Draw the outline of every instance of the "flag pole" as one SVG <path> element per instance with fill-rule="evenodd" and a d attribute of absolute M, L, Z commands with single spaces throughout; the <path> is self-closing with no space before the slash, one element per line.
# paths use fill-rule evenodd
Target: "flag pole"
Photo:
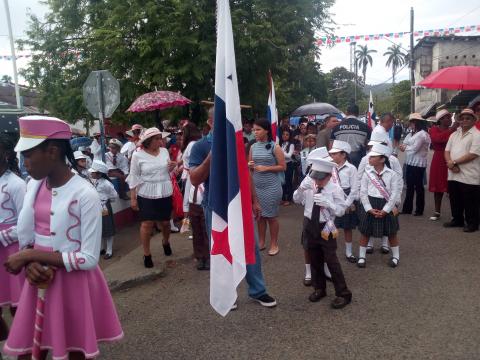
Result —
<path fill-rule="evenodd" d="M 17 108 L 20 109 L 22 108 L 21 103 L 19 87 L 18 82 L 18 77 L 15 51 L 13 35 L 9 8 L 8 0 L 4 0 L 5 11 L 6 13 L 10 44 L 11 49 L 13 69 L 14 81 L 16 100 Z"/>

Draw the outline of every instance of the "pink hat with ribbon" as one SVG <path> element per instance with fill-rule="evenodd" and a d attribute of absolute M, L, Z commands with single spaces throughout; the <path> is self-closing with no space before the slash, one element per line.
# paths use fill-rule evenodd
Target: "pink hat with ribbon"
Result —
<path fill-rule="evenodd" d="M 170 135 L 170 133 L 161 131 L 157 128 L 155 127 L 151 127 L 153 128 L 149 128 L 143 132 L 144 133 L 140 136 L 140 140 L 139 143 L 141 144 L 146 140 L 151 137 L 158 135 L 161 135 L 163 139 Z"/>
<path fill-rule="evenodd" d="M 32 149 L 48 139 L 63 139 L 70 140 L 72 133 L 69 125 L 65 122 L 57 118 L 38 115 L 33 116 L 27 116 L 19 118 L 20 136 L 19 140 L 15 148 L 16 153 Z"/>

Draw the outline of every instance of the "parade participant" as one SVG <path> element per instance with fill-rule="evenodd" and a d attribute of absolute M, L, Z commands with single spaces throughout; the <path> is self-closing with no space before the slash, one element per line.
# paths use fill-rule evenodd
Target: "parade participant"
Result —
<path fill-rule="evenodd" d="M 456 121 L 454 127 L 451 127 L 452 123 L 452 114 L 446 109 L 438 111 L 435 118 L 437 125 L 430 128 L 429 133 L 431 140 L 432 148 L 434 151 L 430 167 L 429 180 L 429 191 L 434 193 L 435 211 L 430 220 L 434 221 L 439 220 L 441 213 L 441 207 L 443 195 L 448 192 L 448 185 L 447 180 L 448 174 L 448 170 L 444 155 L 446 145 L 450 136 L 457 128 L 459 123 Z"/>
<path fill-rule="evenodd" d="M 102 160 L 102 152 L 101 139 L 101 135 L 99 132 L 95 132 L 93 137 L 92 144 L 91 142 L 90 149 L 94 160 Z"/>
<path fill-rule="evenodd" d="M 204 211 L 206 230 L 210 241 L 212 225 L 212 210 L 209 203 L 209 183 L 212 141 L 213 137 L 213 125 L 214 107 L 209 109 L 209 117 L 207 122 L 211 130 L 209 134 L 198 141 L 193 145 L 190 157 L 190 177 L 193 186 L 198 186 L 203 183 L 205 189 L 202 204 Z M 263 306 L 271 308 L 277 305 L 276 300 L 267 293 L 265 282 L 262 271 L 261 264 L 261 257 L 258 244 L 258 235 L 255 230 L 255 264 L 246 265 L 246 274 L 245 278 L 248 285 L 248 295 Z M 252 208 L 257 219 L 260 214 L 260 206 L 255 191 L 255 189 L 250 178 L 252 197 Z M 237 303 L 232 308 L 232 310 L 237 309 Z"/>
<path fill-rule="evenodd" d="M 88 170 L 93 181 L 93 184 L 99 196 L 102 208 L 102 243 L 100 255 L 104 255 L 104 259 L 107 260 L 113 256 L 113 246 L 114 236 L 116 231 L 111 203 L 117 199 L 118 195 L 108 175 L 108 168 L 106 164 L 98 160 L 94 160 L 90 169 Z"/>
<path fill-rule="evenodd" d="M 18 216 L 22 207 L 27 184 L 19 177 L 19 170 L 13 143 L 6 135 L 2 134 L 0 137 L 0 238 L 0 341 L 6 340 L 8 333 L 8 327 L 2 316 L 2 307 L 10 306 L 11 315 L 13 316 L 19 301 L 22 288 L 25 278 L 23 272 L 16 276 L 11 274 L 2 266 L 7 260 L 9 256 L 19 251 L 17 232 L 16 228 Z"/>
<path fill-rule="evenodd" d="M 282 129 L 281 138 L 279 144 L 283 151 L 286 165 L 286 169 L 284 173 L 284 177 L 285 181 L 282 187 L 283 192 L 282 199 L 283 200 L 282 205 L 287 206 L 291 204 L 293 193 L 293 182 L 294 168 L 295 164 L 293 160 L 294 150 L 294 145 L 291 133 L 289 129 Z"/>
<path fill-rule="evenodd" d="M 416 207 L 414 216 L 423 216 L 425 204 L 425 192 L 424 183 L 426 172 L 428 151 L 430 144 L 430 137 L 427 132 L 427 123 L 419 113 L 411 113 L 408 120 L 413 124 L 413 133 L 407 135 L 399 149 L 406 152 L 406 157 L 405 161 L 406 167 L 406 182 L 407 188 L 402 210 L 402 214 L 411 214 L 413 210 L 413 201 L 416 193 Z"/>
<path fill-rule="evenodd" d="M 352 230 L 356 228 L 358 224 L 355 201 L 359 198 L 357 183 L 357 169 L 352 164 L 348 162 L 348 155 L 351 151 L 351 146 L 347 143 L 339 140 L 335 140 L 332 145 L 332 148 L 328 151 L 336 166 L 332 173 L 332 181 L 341 187 L 345 195 L 346 208 L 344 216 L 334 218 L 336 227 L 344 230 L 344 235 L 346 250 L 346 258 L 350 263 L 355 263 L 357 259 L 352 252 L 352 244 L 353 234 Z"/>
<path fill-rule="evenodd" d="M 308 160 L 307 160 L 309 155 L 316 147 L 316 137 L 314 134 L 310 134 L 305 137 L 304 141 L 303 148 L 300 152 L 300 159 L 302 176 L 300 180 L 304 180 L 303 179 L 307 174 Z"/>
<path fill-rule="evenodd" d="M 130 130 L 125 133 L 128 135 L 132 134 L 130 135 L 132 136 L 126 144 L 122 146 L 121 153 L 124 154 L 131 162 L 132 155 L 133 153 L 137 148 L 140 144 L 140 136 L 144 130 L 143 126 L 139 124 L 134 124 Z"/>
<path fill-rule="evenodd" d="M 93 158 L 93 155 L 91 154 L 90 147 L 80 146 L 78 147 L 78 151 L 82 152 L 82 154 L 86 156 L 86 166 L 87 170 L 91 166 Z"/>
<path fill-rule="evenodd" d="M 15 149 L 25 157 L 25 165 L 32 178 L 28 184 L 23 207 L 18 217 L 17 230 L 21 251 L 9 257 L 5 265 L 9 272 L 16 275 L 25 267 L 28 281 L 25 282 L 17 312 L 4 348 L 5 354 L 23 359 L 31 359 L 36 312 L 37 286 L 48 284 L 43 314 L 43 332 L 39 346 L 42 352 L 41 358 L 45 359 L 50 350 L 54 359 L 90 359 L 99 355 L 98 342 L 118 340 L 123 337 L 121 326 L 105 279 L 98 265 L 101 239 L 101 211 L 100 200 L 92 185 L 71 171 L 66 160 L 75 168 L 76 166 L 69 140 L 71 136 L 70 126 L 59 119 L 41 116 L 28 116 L 19 119 L 20 139 Z"/>
<path fill-rule="evenodd" d="M 368 160 L 371 167 L 367 167 L 362 177 L 360 191 L 360 198 L 365 212 L 360 217 L 359 229 L 361 233 L 359 255 L 357 266 L 363 269 L 366 265 L 366 251 L 369 237 L 380 237 L 387 236 L 389 241 L 392 256 L 388 264 L 392 267 L 396 267 L 399 262 L 399 240 L 397 234 L 399 229 L 398 216 L 398 210 L 395 205 L 400 191 L 398 177 L 400 176 L 390 168 L 389 157 L 392 151 L 388 146 L 379 144 L 374 144 L 368 156 Z"/>
<path fill-rule="evenodd" d="M 260 205 L 261 211 L 261 216 L 258 222 L 259 240 L 260 250 L 265 249 L 267 223 L 270 230 L 270 248 L 267 255 L 274 256 L 279 253 L 278 239 L 279 229 L 278 216 L 282 193 L 281 181 L 279 173 L 285 171 L 286 167 L 284 154 L 281 147 L 272 141 L 271 127 L 270 122 L 266 119 L 256 119 L 253 129 L 257 142 L 252 145 L 250 149 L 248 165 L 252 173 L 253 181 Z"/>
<path fill-rule="evenodd" d="M 332 130 L 331 137 L 331 141 L 336 140 L 341 140 L 349 143 L 353 152 L 350 153 L 350 162 L 357 168 L 362 158 L 366 153 L 366 146 L 370 138 L 371 130 L 366 124 L 358 120 L 359 110 L 358 106 L 355 104 L 350 104 L 347 109 L 347 116 Z"/>
<path fill-rule="evenodd" d="M 312 162 L 312 159 L 319 158 L 329 161 L 334 161 L 329 155 L 328 151 L 326 147 L 323 147 L 314 149 L 310 152 L 306 161 L 307 164 L 306 169 L 306 177 L 301 181 L 305 180 L 313 183 L 312 179 L 307 180 L 310 170 Z M 303 236 L 303 232 L 302 230 L 301 243 L 304 250 L 305 268 L 305 274 L 303 282 L 304 286 L 312 286 L 311 264 L 310 256 L 308 251 L 308 247 Z M 306 201 L 306 196 L 309 190 L 303 191 L 298 191 L 298 188 L 294 193 L 293 198 L 294 202 L 301 205 L 305 205 Z M 324 266 L 324 270 L 325 276 L 327 280 L 331 280 L 331 275 L 327 266 L 325 262 Z M 311 187 L 312 193 L 309 195 L 313 196 L 314 194 Z M 341 191 L 341 189 L 338 184 L 333 184 L 337 185 Z"/>
<path fill-rule="evenodd" d="M 334 163 L 319 157 L 311 156 L 312 166 L 308 177 L 306 177 L 297 190 L 297 196 L 301 197 L 305 192 L 305 203 L 303 233 L 302 237 L 307 246 L 309 255 L 311 260 L 313 293 L 309 297 L 310 302 L 317 302 L 326 296 L 326 280 L 324 270 L 324 262 L 330 270 L 336 297 L 330 304 L 335 309 L 343 308 L 351 302 L 352 294 L 348 289 L 345 280 L 336 252 L 337 246 L 337 230 L 334 224 L 335 217 L 344 215 L 346 205 L 343 192 L 339 186 L 331 182 L 332 172 L 335 167 Z"/>
<path fill-rule="evenodd" d="M 74 153 L 74 157 L 76 164 L 76 168 L 79 172 L 79 176 L 80 175 L 84 177 L 88 177 L 87 158 L 89 157 L 85 155 L 80 151 L 75 151 Z"/>
<path fill-rule="evenodd" d="M 126 200 L 130 200 L 126 193 L 127 188 L 125 180 L 129 173 L 128 159 L 124 155 L 120 153 L 122 147 L 122 143 L 117 139 L 111 139 L 109 143 L 109 152 L 105 156 L 106 163 L 108 170 L 108 176 L 114 178 L 118 179 L 119 183 L 119 195 L 121 199 Z"/>
<path fill-rule="evenodd" d="M 403 171 L 402 166 L 396 156 L 390 153 L 389 160 L 391 169 L 395 171 L 399 176 L 397 179 L 398 183 L 397 185 L 400 190 L 396 203 L 396 207 L 399 208 L 401 203 L 401 198 L 403 187 Z M 357 173 L 357 181 L 358 195 L 360 191 L 361 181 L 367 167 L 370 168 L 368 160 L 369 155 L 368 153 L 360 162 Z M 378 144 L 387 145 L 385 135 L 377 132 L 378 133 L 373 134 L 367 146 L 367 151 L 370 152 L 373 145 Z M 383 236 L 382 238 L 381 253 L 386 254 L 390 253 L 388 238 L 387 236 Z M 366 253 L 371 255 L 374 251 L 374 238 L 370 236 L 368 243 Z M 364 215 L 363 205 L 359 201 L 358 205 L 357 214 L 359 218 Z"/>
<path fill-rule="evenodd" d="M 132 209 L 139 212 L 139 217 L 141 222 L 140 229 L 140 238 L 142 243 L 144 255 L 144 265 L 147 269 L 153 267 L 153 263 L 150 248 L 150 242 L 155 222 L 160 225 L 163 238 L 162 243 L 165 256 L 169 256 L 173 253 L 169 242 L 170 232 L 170 221 L 172 210 L 172 196 L 173 190 L 170 173 L 177 163 L 170 161 L 168 150 L 163 147 L 163 140 L 170 134 L 166 132 L 162 132 L 156 128 L 149 128 L 143 133 L 138 145 L 142 147 L 133 153 L 131 161 L 130 173 L 126 180 L 130 187 L 131 191 L 131 205 Z"/>
<path fill-rule="evenodd" d="M 479 226 L 480 181 L 480 131 L 475 128 L 476 117 L 474 113 L 471 109 L 464 109 L 460 114 L 459 122 L 460 126 L 449 138 L 445 151 L 445 159 L 447 163 L 448 170 L 448 187 L 452 217 L 451 221 L 443 225 L 446 227 L 460 227 L 464 226 L 463 232 L 473 232 L 478 230 Z"/>

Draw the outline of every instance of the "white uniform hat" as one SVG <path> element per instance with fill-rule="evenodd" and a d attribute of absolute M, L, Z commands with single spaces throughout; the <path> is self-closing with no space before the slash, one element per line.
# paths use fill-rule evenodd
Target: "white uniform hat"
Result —
<path fill-rule="evenodd" d="M 108 172 L 108 168 L 106 164 L 102 161 L 98 160 L 94 160 L 92 163 L 92 164 L 88 171 L 91 173 L 95 172 L 99 172 L 105 174 L 109 173 Z"/>
<path fill-rule="evenodd" d="M 336 164 L 328 160 L 321 158 L 314 158 L 310 160 L 312 161 L 312 167 L 310 171 L 309 175 L 312 179 L 321 180 L 330 175 L 331 175 L 333 169 L 336 165 Z"/>
<path fill-rule="evenodd" d="M 74 154 L 74 159 L 77 160 L 81 159 L 85 159 L 88 157 L 85 155 L 80 151 L 75 151 Z"/>
<path fill-rule="evenodd" d="M 388 157 L 392 154 L 392 150 L 388 146 L 377 143 L 378 144 L 374 144 L 370 152 L 369 151 L 369 156 L 384 156 Z"/>
<path fill-rule="evenodd" d="M 343 152 L 341 151 L 348 153 L 346 154 L 350 154 L 351 150 L 351 148 L 350 144 L 344 141 L 336 140 L 333 141 L 332 147 L 329 151 L 329 153 L 334 153 Z"/>
<path fill-rule="evenodd" d="M 307 163 L 310 164 L 311 164 L 313 159 L 324 159 L 330 161 L 334 160 L 329 156 L 329 155 L 328 151 L 326 147 L 322 147 L 314 149 L 310 152 L 307 158 Z"/>
<path fill-rule="evenodd" d="M 387 145 L 389 141 L 388 136 L 389 135 L 385 135 L 378 132 L 372 132 L 370 140 L 368 144 L 368 146 L 371 146 L 377 144 L 383 143 L 387 143 Z"/>
<path fill-rule="evenodd" d="M 109 145 L 114 145 L 119 147 L 120 148 L 124 147 L 123 146 L 123 145 L 120 140 L 116 139 L 117 138 L 112 138 L 111 140 L 110 138 Z"/>

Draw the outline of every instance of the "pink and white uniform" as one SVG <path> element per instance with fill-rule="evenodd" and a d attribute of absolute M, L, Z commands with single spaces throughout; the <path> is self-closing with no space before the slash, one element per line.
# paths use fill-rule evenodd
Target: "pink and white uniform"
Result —
<path fill-rule="evenodd" d="M 19 250 L 17 231 L 17 223 L 18 215 L 22 207 L 26 189 L 26 184 L 22 179 L 8 170 L 0 177 L 0 265 L 6 262 L 7 258 L 15 253 Z M 6 305 L 17 306 L 25 279 L 23 271 L 18 275 L 13 275 L 7 272 L 3 266 L 0 266 L 0 307 Z"/>

